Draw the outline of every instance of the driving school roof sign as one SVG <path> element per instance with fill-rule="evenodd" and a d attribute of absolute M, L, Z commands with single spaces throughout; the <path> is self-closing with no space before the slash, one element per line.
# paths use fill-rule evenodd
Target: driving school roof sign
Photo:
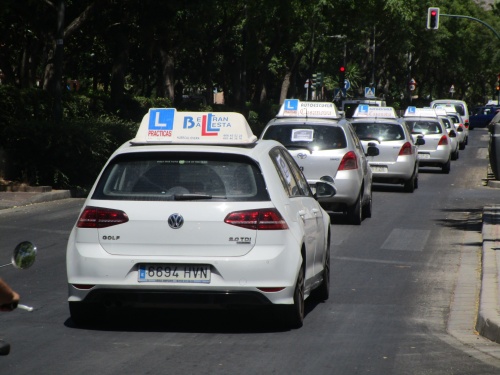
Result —
<path fill-rule="evenodd" d="M 131 141 L 134 143 L 193 143 L 204 144 L 208 143 L 215 144 L 232 144 L 252 143 L 258 139 L 252 132 L 244 116 L 238 113 L 232 112 L 177 112 L 175 108 L 151 108 L 144 117 L 141 123 L 135 138 Z"/>
<path fill-rule="evenodd" d="M 437 117 L 435 110 L 432 108 L 419 108 L 412 106 L 411 106 L 407 108 L 405 112 L 404 117 Z"/>
<path fill-rule="evenodd" d="M 301 102 L 300 100 L 296 99 L 286 99 L 281 107 L 277 117 L 301 117 L 308 118 L 306 117 L 315 118 L 341 118 L 334 103 L 328 102 L 305 101 Z"/>
<path fill-rule="evenodd" d="M 385 107 L 371 106 L 364 104 L 360 104 L 356 109 L 355 114 L 354 112 L 353 118 L 371 118 L 375 117 L 382 118 L 391 118 L 393 119 L 397 118 L 396 112 L 395 112 L 394 108 L 390 107 Z"/>

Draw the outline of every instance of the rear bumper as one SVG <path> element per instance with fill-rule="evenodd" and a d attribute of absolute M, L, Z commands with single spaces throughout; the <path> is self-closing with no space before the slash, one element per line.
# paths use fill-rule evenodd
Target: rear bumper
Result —
<path fill-rule="evenodd" d="M 241 291 L 172 291 L 156 290 L 112 289 L 98 289 L 89 293 L 86 297 L 83 302 L 91 304 L 98 304 L 108 308 L 126 308 L 128 307 L 141 308 L 231 308 L 272 305 L 272 302 L 261 293 L 257 292 Z M 74 287 L 69 284 L 71 290 Z"/>

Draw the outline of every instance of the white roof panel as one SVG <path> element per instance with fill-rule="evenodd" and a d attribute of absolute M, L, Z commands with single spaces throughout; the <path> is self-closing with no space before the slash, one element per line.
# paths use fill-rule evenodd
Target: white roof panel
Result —
<path fill-rule="evenodd" d="M 246 144 L 256 142 L 257 138 L 253 133 L 243 114 L 232 112 L 179 112 L 174 108 L 151 108 L 148 113 L 144 116 L 137 133 L 132 143 L 152 144 L 157 143 L 182 144 Z"/>
<path fill-rule="evenodd" d="M 296 99 L 286 99 L 281 107 L 277 117 L 292 117 L 315 118 L 325 118 L 338 119 L 341 117 L 334 103 L 329 102 L 303 101 Z"/>
<path fill-rule="evenodd" d="M 354 113 L 353 118 L 371 118 L 375 117 L 380 118 L 387 118 L 396 119 L 397 117 L 395 110 L 391 107 L 386 107 L 370 106 L 366 104 L 359 104 Z"/>

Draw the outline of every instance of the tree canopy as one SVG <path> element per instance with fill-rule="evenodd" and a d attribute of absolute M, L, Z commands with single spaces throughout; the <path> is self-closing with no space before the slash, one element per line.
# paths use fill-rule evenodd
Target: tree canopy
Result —
<path fill-rule="evenodd" d="M 316 71 L 325 75 L 323 97 L 331 100 L 334 88 L 339 87 L 338 67 L 345 62 L 348 77 L 352 82 L 351 96 L 361 95 L 365 86 L 373 87 L 390 102 L 403 104 L 409 95 L 408 84 L 411 77 L 417 81 L 417 88 L 413 95 L 428 99 L 449 96 L 449 87 L 454 84 L 456 98 L 479 103 L 491 96 L 500 68 L 500 42 L 491 31 L 477 22 L 441 16 L 439 30 L 426 30 L 427 6 L 440 6 L 441 14 L 458 14 L 478 18 L 500 31 L 500 3 L 485 9 L 471 0 L 434 1 L 406 0 L 318 0 L 305 2 L 298 0 L 165 0 L 4 0 L 0 18 L 0 65 L 3 83 L 25 88 L 35 86 L 56 94 L 59 84 L 77 89 L 82 93 L 99 90 L 109 93 L 114 106 L 119 109 L 125 94 L 149 97 L 165 97 L 176 103 L 186 96 L 197 97 L 205 103 L 211 104 L 214 91 L 224 92 L 226 105 L 245 112 L 248 102 L 257 108 L 265 102 L 278 103 L 287 97 L 301 97 L 305 96 L 304 83 Z"/>

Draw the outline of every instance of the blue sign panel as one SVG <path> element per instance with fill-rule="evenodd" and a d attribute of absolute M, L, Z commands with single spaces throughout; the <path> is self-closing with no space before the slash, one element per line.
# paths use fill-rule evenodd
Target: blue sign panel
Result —
<path fill-rule="evenodd" d="M 150 109 L 149 116 L 149 123 L 148 130 L 173 130 L 174 119 L 175 109 L 171 108 L 165 108 L 161 109 Z"/>

